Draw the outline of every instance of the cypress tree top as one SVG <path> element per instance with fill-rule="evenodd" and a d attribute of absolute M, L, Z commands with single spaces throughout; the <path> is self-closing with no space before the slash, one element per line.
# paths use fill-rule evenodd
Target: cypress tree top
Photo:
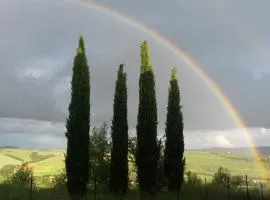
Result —
<path fill-rule="evenodd" d="M 140 45 L 141 51 L 140 50 L 141 58 L 141 64 L 140 73 L 144 73 L 148 71 L 152 70 L 151 61 L 150 63 L 149 49 L 147 41 L 143 41 L 141 47 Z"/>
<path fill-rule="evenodd" d="M 177 71 L 175 67 L 172 69 L 171 80 L 177 80 Z"/>
<path fill-rule="evenodd" d="M 81 33 L 79 40 L 79 47 L 77 48 L 80 48 L 84 53 L 85 51 L 84 38 L 82 34 Z"/>

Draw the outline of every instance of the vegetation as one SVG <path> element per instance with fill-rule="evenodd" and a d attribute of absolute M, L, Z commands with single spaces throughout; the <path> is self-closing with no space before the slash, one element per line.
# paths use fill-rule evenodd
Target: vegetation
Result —
<path fill-rule="evenodd" d="M 119 65 L 118 76 L 116 83 L 115 90 L 113 111 L 114 111 L 112 123 L 112 142 L 111 159 L 110 190 L 115 194 L 125 194 L 127 190 L 128 186 L 128 131 L 127 108 L 127 92 L 126 79 L 126 75 L 123 71 L 123 65 Z"/>
<path fill-rule="evenodd" d="M 104 123 L 99 127 L 95 127 L 93 128 L 90 142 L 90 156 L 91 154 L 90 161 L 90 187 L 93 191 L 96 184 L 97 185 L 102 188 L 106 188 L 107 189 L 109 177 L 110 161 L 110 156 L 109 154 L 111 149 L 110 144 L 108 140 L 108 127 L 106 123 Z"/>
<path fill-rule="evenodd" d="M 114 113 L 111 130 L 112 142 L 109 138 L 109 128 L 105 123 L 98 127 L 92 128 L 90 138 L 90 87 L 89 72 L 83 38 L 80 37 L 77 54 L 74 60 L 71 99 L 66 126 L 67 148 L 64 161 L 63 151 L 42 150 L 0 149 L 0 175 L 5 178 L 0 186 L 0 193 L 2 199 L 52 199 L 66 199 L 70 198 L 74 200 L 85 199 L 120 199 L 114 195 L 118 193 L 125 194 L 125 198 L 132 200 L 146 195 L 151 199 L 188 199 L 192 200 L 204 198 L 210 200 L 221 199 L 270 199 L 270 193 L 267 187 L 267 179 L 261 180 L 258 170 L 254 169 L 254 160 L 238 154 L 214 153 L 194 151 L 184 151 L 183 120 L 180 102 L 180 93 L 175 69 L 173 69 L 170 84 L 165 134 L 166 138 L 165 147 L 163 140 L 157 140 L 157 109 L 154 74 L 150 62 L 148 45 L 145 40 L 141 46 L 141 63 L 139 85 L 139 102 L 137 124 L 137 137 L 128 137 L 126 75 L 123 71 L 123 65 L 119 66 L 118 75 L 115 87 L 114 108 Z M 269 160 L 262 159 L 263 164 L 268 165 Z M 246 174 L 250 176 L 248 180 L 243 179 Z M 181 187 L 181 191 L 175 191 Z M 185 169 L 190 170 L 185 173 Z"/>
<path fill-rule="evenodd" d="M 159 158 L 159 153 L 157 143 L 157 107 L 156 100 L 155 87 L 154 74 L 150 62 L 149 53 L 149 49 L 148 45 L 146 41 L 144 41 L 141 46 L 141 62 L 139 84 L 139 102 L 137 124 L 137 139 L 136 160 L 137 170 L 140 190 L 143 194 L 143 192 L 152 193 L 152 191 L 155 186 L 156 177 L 157 165 Z"/>
<path fill-rule="evenodd" d="M 166 131 L 165 129 L 166 134 L 165 153 L 164 166 L 165 174 L 168 179 L 168 188 L 171 190 L 179 190 L 183 182 L 184 178 L 184 173 L 185 161 L 184 156 L 184 145 L 183 126 L 184 128 L 183 120 L 183 116 L 181 111 L 180 100 L 180 95 L 177 77 L 176 76 L 176 68 L 173 68 L 170 83 L 167 112 Z"/>
<path fill-rule="evenodd" d="M 66 127 L 67 147 L 66 159 L 67 187 L 68 191 L 72 199 L 84 199 L 87 191 L 86 187 L 88 182 L 89 176 L 89 147 L 90 111 L 90 97 L 89 70 L 85 53 L 84 41 L 81 35 L 79 41 L 79 45 L 77 50 L 77 54 L 74 60 L 73 73 L 72 77 L 71 90 L 71 101 L 69 107 L 69 116 L 66 123 Z"/>

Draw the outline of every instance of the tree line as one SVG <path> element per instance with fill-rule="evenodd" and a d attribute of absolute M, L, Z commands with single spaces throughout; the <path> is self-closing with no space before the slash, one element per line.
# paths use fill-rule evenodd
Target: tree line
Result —
<path fill-rule="evenodd" d="M 67 180 L 67 189 L 72 199 L 85 199 L 87 194 L 87 185 L 89 181 L 91 166 L 95 161 L 91 162 L 91 151 L 89 151 L 91 140 L 90 133 L 90 71 L 86 55 L 86 51 L 83 37 L 81 35 L 73 65 L 71 87 L 71 100 L 68 109 L 69 113 L 66 122 L 66 128 L 67 148 L 65 157 L 65 161 Z M 155 81 L 154 71 L 151 62 L 149 48 L 147 41 L 142 41 L 140 48 L 140 55 L 139 100 L 136 131 L 137 138 L 134 151 L 137 170 L 137 176 L 141 195 L 148 194 L 155 195 L 155 190 L 157 183 L 157 170 L 161 154 L 160 143 L 157 137 L 157 107 Z M 113 106 L 113 116 L 111 128 L 111 134 L 112 142 L 110 156 L 110 165 L 109 188 L 113 194 L 122 196 L 127 192 L 129 180 L 128 173 L 128 150 L 129 146 L 128 125 L 127 112 L 128 114 L 127 104 L 128 98 L 126 81 L 128 76 L 124 70 L 124 64 L 119 66 L 117 79 L 115 85 L 115 90 Z M 185 160 L 184 158 L 183 115 L 181 110 L 180 97 L 180 93 L 177 76 L 176 68 L 172 69 L 170 84 L 168 93 L 167 117 L 165 131 L 166 138 L 164 151 L 163 172 L 167 182 L 168 190 L 180 190 L 184 177 Z"/>

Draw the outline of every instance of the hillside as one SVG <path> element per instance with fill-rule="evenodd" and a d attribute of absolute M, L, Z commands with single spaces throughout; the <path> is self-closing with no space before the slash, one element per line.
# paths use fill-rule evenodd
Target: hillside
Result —
<path fill-rule="evenodd" d="M 210 179 L 218 168 L 218 167 L 222 166 L 229 169 L 233 175 L 247 175 L 251 178 L 256 178 L 260 177 L 260 171 L 255 169 L 255 162 L 247 157 L 243 154 L 239 153 L 208 152 L 207 152 L 206 150 L 203 151 L 186 151 L 185 156 L 186 156 L 187 170 L 195 171 L 201 176 Z M 51 175 L 55 175 L 60 173 L 64 167 L 64 150 L 41 150 L 33 149 L 11 148 L 0 148 L 0 172 L 3 167 L 7 165 L 17 165 L 24 161 L 29 162 L 34 168 L 34 174 L 37 176 Z"/>
<path fill-rule="evenodd" d="M 212 152 L 216 152 L 227 153 L 225 152 L 238 153 L 248 155 L 250 155 L 250 149 L 249 147 L 233 148 L 223 148 L 215 147 L 213 148 L 209 148 L 198 150 L 201 151 Z M 270 156 L 270 146 L 260 146 L 255 148 L 258 150 L 256 151 L 260 152 L 261 155 L 266 156 Z"/>
<path fill-rule="evenodd" d="M 34 167 L 34 172 L 36 176 L 49 175 L 57 174 L 60 173 L 64 166 L 64 150 L 37 150 L 33 149 L 11 148 L 0 148 L 0 171 L 4 166 L 11 165 L 17 165 L 23 162 L 27 162 Z"/>

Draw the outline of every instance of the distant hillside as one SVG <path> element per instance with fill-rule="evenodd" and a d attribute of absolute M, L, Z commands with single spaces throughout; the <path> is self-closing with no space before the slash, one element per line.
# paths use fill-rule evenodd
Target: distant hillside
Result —
<path fill-rule="evenodd" d="M 247 155 L 250 155 L 250 149 L 249 147 L 233 148 L 226 148 L 212 147 L 214 148 L 209 148 L 198 150 L 199 151 L 214 152 L 221 153 L 228 152 L 235 153 L 239 153 Z M 270 146 L 262 146 L 260 147 L 256 147 L 256 148 L 261 154 L 266 156 L 270 156 Z"/>
<path fill-rule="evenodd" d="M 0 146 L 0 149 L 17 149 L 21 147 L 13 146 Z"/>

